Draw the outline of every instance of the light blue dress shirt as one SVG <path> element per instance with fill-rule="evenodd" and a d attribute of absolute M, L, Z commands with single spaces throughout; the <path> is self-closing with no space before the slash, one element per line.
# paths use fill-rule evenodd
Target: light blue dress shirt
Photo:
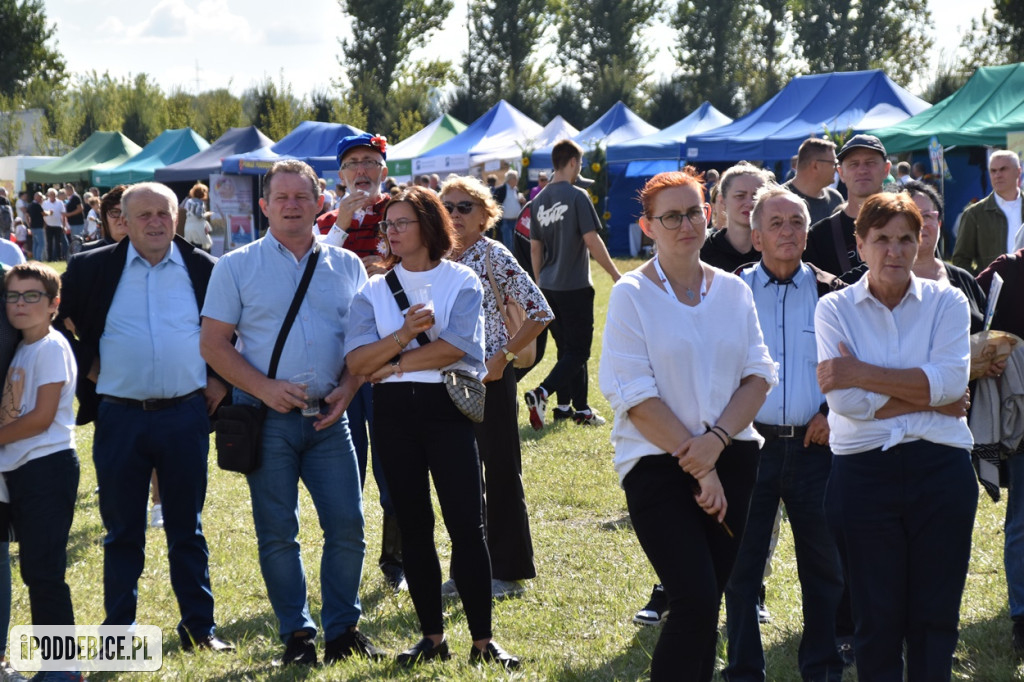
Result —
<path fill-rule="evenodd" d="M 262 238 L 221 257 L 212 273 L 202 315 L 234 326 L 238 337 L 236 348 L 253 367 L 266 375 L 276 339 L 312 252 L 312 247 L 299 260 L 269 232 Z M 286 380 L 300 373 L 312 371 L 318 374 L 315 383 L 307 388 L 310 395 L 325 396 L 336 386 L 344 368 L 344 345 L 350 307 L 355 294 L 367 279 L 364 267 L 356 254 L 328 244 L 321 244 L 322 250 L 309 286 L 283 348 L 275 378 Z"/>
<path fill-rule="evenodd" d="M 97 383 L 98 394 L 138 400 L 169 398 L 185 395 L 206 386 L 206 366 L 199 349 L 200 318 L 194 290 L 180 250 L 172 243 L 166 256 L 157 265 L 151 265 L 129 244 L 125 265 L 110 307 L 100 345 L 100 371 Z"/>
<path fill-rule="evenodd" d="M 813 271 L 803 262 L 788 284 L 780 283 L 759 263 L 741 271 L 740 276 L 751 288 L 765 343 L 771 356 L 778 364 L 779 386 L 770 392 L 754 420 L 771 425 L 805 426 L 819 409 L 824 399 L 817 382 L 817 352 L 814 319 L 818 298 L 817 283 Z"/>

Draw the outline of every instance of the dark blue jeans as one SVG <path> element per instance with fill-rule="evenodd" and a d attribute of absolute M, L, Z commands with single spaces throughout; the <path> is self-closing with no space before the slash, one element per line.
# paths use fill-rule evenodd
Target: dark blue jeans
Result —
<path fill-rule="evenodd" d="M 129 625 L 136 621 L 138 582 L 144 566 L 150 479 L 153 469 L 157 472 L 167 540 L 171 582 L 182 617 L 177 629 L 181 638 L 202 639 L 214 632 L 214 605 L 208 568 L 209 552 L 202 528 L 201 516 L 206 496 L 209 441 L 209 424 L 204 397 L 198 395 L 170 408 L 154 411 L 103 401 L 99 404 L 95 432 L 93 454 L 99 488 L 100 513 L 107 533 L 104 542 L 104 601 L 107 625 Z"/>
<path fill-rule="evenodd" d="M 768 555 L 770 539 L 779 502 L 784 503 L 793 534 L 802 597 L 804 629 L 798 654 L 799 667 L 803 679 L 836 682 L 842 679 L 843 665 L 836 649 L 834 627 L 836 610 L 843 587 L 839 556 L 825 517 L 824 498 L 832 460 L 831 450 L 814 444 L 805 449 L 802 439 L 769 439 L 760 453 L 757 482 L 752 493 L 747 524 L 725 595 L 727 614 L 728 664 L 723 676 L 728 680 L 765 682 L 766 673 L 757 612 L 758 596 Z"/>
<path fill-rule="evenodd" d="M 751 492 L 757 476 L 758 445 L 750 441 L 734 441 L 720 456 L 716 466 L 728 503 L 725 520 L 733 536 L 697 505 L 692 490 L 695 479 L 680 468 L 676 459 L 668 454 L 643 456 L 622 481 L 629 512 L 638 540 L 664 586 L 669 602 L 670 612 L 654 651 L 651 666 L 651 682 L 710 682 L 715 670 L 717 633 L 721 598 L 732 569 L 743 533 Z"/>
<path fill-rule="evenodd" d="M 6 473 L 6 480 L 10 491 L 12 523 L 20 546 L 20 566 L 22 578 L 28 588 L 33 625 L 69 625 L 75 623 L 70 590 L 65 580 L 69 534 L 73 519 L 80 473 L 78 459 L 73 448 L 28 461 L 17 469 Z"/>
<path fill-rule="evenodd" d="M 891 448 L 835 457 L 826 495 L 826 514 L 834 533 L 845 546 L 843 559 L 847 567 L 855 629 L 855 651 L 858 679 L 862 682 L 903 682 L 903 646 L 906 645 L 907 680 L 950 680 L 953 654 L 958 638 L 959 610 L 970 558 L 972 534 L 979 489 L 968 451 L 920 440 Z"/>

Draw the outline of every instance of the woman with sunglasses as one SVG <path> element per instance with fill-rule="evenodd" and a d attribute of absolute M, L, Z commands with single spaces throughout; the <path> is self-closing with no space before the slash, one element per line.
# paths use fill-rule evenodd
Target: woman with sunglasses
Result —
<path fill-rule="evenodd" d="M 449 258 L 473 269 L 483 284 L 487 376 L 483 380 L 487 385 L 484 421 L 475 425 L 476 439 L 484 474 L 486 532 L 492 567 L 492 596 L 502 598 L 520 594 L 524 589 L 523 581 L 536 577 L 528 515 L 522 481 L 521 448 L 517 416 L 517 383 L 512 362 L 518 353 L 534 339 L 554 317 L 541 291 L 502 243 L 484 237 L 484 231 L 498 223 L 503 211 L 486 187 L 475 177 L 458 176 L 445 181 L 439 195 L 454 224 L 457 242 Z M 508 301 L 514 301 L 526 311 L 528 320 L 517 330 L 507 330 L 501 311 Z M 457 594 L 456 580 L 448 580 L 443 587 L 444 593 Z M 488 275 L 489 268 L 493 276 L 494 287 Z"/>
<path fill-rule="evenodd" d="M 452 569 L 459 577 L 459 590 L 473 641 L 469 661 L 496 663 L 512 670 L 520 663 L 491 639 L 491 569 L 484 532 L 481 475 L 472 422 L 453 404 L 443 383 L 442 370 L 461 369 L 482 378 L 487 374 L 484 351 L 483 286 L 473 270 L 444 258 L 456 240 L 450 217 L 433 191 L 416 185 L 400 192 L 386 204 L 382 223 L 388 250 L 384 263 L 394 274 L 373 276 L 362 288 L 351 306 L 346 351 L 349 370 L 374 382 L 374 437 L 394 503 L 403 542 L 403 565 L 423 636 L 421 640 L 396 658 L 402 666 L 450 656 L 444 634 L 441 594 L 441 570 L 434 542 L 434 517 L 429 485 L 432 477 L 452 546 Z M 388 280 L 390 275 L 412 304 L 402 310 Z M 423 346 L 416 338 L 426 333 Z"/>
<path fill-rule="evenodd" d="M 775 365 L 764 343 L 750 290 L 738 277 L 703 263 L 699 257 L 709 213 L 701 177 L 691 166 L 682 171 L 658 174 L 640 192 L 643 211 L 639 226 L 656 244 L 657 256 L 623 277 L 614 286 L 609 300 L 599 378 L 601 387 L 616 415 L 613 431 L 614 459 L 636 535 L 667 593 L 669 610 L 651 664 L 651 680 L 708 681 L 714 675 L 720 603 L 743 532 L 762 440 L 751 424 L 770 387 L 778 383 Z"/>

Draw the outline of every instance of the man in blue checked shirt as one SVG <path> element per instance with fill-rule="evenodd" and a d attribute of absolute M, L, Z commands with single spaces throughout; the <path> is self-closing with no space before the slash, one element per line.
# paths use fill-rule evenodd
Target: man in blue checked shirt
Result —
<path fill-rule="evenodd" d="M 778 185 L 767 185 L 757 193 L 751 217 L 753 247 L 761 253 L 761 261 L 741 270 L 740 277 L 751 287 L 761 327 L 772 358 L 779 364 L 779 386 L 771 391 L 753 423 L 766 442 L 760 454 L 758 476 L 751 499 L 747 525 L 726 592 L 728 656 L 724 677 L 731 682 L 765 682 L 766 672 L 758 619 L 758 596 L 769 551 L 771 533 L 780 501 L 784 504 L 792 528 L 803 599 L 804 632 L 797 657 L 802 678 L 837 682 L 842 679 L 843 665 L 835 644 L 835 619 L 843 588 L 839 555 L 824 514 L 823 501 L 832 458 L 828 445 L 829 429 L 816 376 L 817 352 L 814 330 L 814 315 L 819 296 L 844 285 L 834 276 L 802 261 L 810 216 L 803 200 Z"/>

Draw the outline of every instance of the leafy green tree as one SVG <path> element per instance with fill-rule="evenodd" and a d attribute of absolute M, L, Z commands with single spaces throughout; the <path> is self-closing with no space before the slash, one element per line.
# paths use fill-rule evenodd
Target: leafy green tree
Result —
<path fill-rule="evenodd" d="M 927 54 L 934 42 L 929 34 L 932 22 L 926 0 L 907 0 L 897 3 L 886 0 L 800 0 L 794 3 L 793 20 L 799 49 L 811 73 L 882 68 L 898 83 L 905 86 L 927 69 L 927 62 L 920 56 Z"/>
<path fill-rule="evenodd" d="M 77 76 L 75 85 L 66 94 L 66 100 L 71 107 L 67 113 L 67 118 L 76 122 L 78 126 L 76 138 L 71 144 L 76 145 L 83 141 L 96 131 L 122 131 L 125 121 L 127 93 L 123 82 L 111 76 L 109 72 L 105 72 L 101 75 L 93 71 Z M 56 130 L 51 129 L 55 137 L 61 137 Z M 48 110 L 46 113 L 48 120 L 52 113 Z M 133 139 L 137 143 L 143 143 Z"/>
<path fill-rule="evenodd" d="M 997 64 L 1015 63 L 1024 61 L 1024 6 L 1020 1 L 1006 0 L 992 0 L 991 13 L 985 9 L 980 19 L 973 19 L 968 30 L 963 37 L 960 47 L 960 59 L 956 69 L 961 73 L 972 73 L 978 66 Z"/>
<path fill-rule="evenodd" d="M 349 92 L 348 96 L 336 100 L 332 115 L 332 121 L 338 123 L 343 123 L 364 130 L 368 130 L 369 126 L 367 120 L 367 111 L 358 95 Z"/>
<path fill-rule="evenodd" d="M 465 60 L 464 97 L 473 97 L 477 102 L 481 113 L 498 100 L 504 99 L 533 118 L 538 118 L 549 85 L 543 68 L 537 65 L 534 55 L 543 38 L 544 27 L 550 20 L 547 0 L 475 0 L 469 4 L 469 44 Z"/>
<path fill-rule="evenodd" d="M 10 95 L 24 91 L 32 81 L 43 81 L 54 87 L 61 85 L 66 81 L 66 65 L 63 57 L 51 44 L 55 39 L 56 27 L 47 21 L 44 0 L 0 0 L 0 28 L 3 34 L 0 40 L 0 94 Z"/>
<path fill-rule="evenodd" d="M 266 135 L 275 140 L 279 140 L 292 130 L 298 122 L 298 104 L 291 92 L 291 86 L 283 81 L 276 85 L 272 79 L 266 77 L 264 81 L 245 91 L 242 98 L 243 107 L 251 123 L 261 129 Z"/>
<path fill-rule="evenodd" d="M 221 88 L 201 93 L 196 97 L 195 103 L 198 113 L 198 119 L 196 130 L 205 138 L 212 141 L 223 135 L 229 128 L 243 126 L 243 113 L 242 102 L 225 88 Z"/>
<path fill-rule="evenodd" d="M 121 132 L 139 145 L 144 146 L 148 144 L 166 129 L 166 116 L 165 97 L 160 87 L 146 73 L 136 75 L 132 80 L 126 79 L 120 84 L 124 92 L 124 121 L 122 125 Z"/>
<path fill-rule="evenodd" d="M 694 97 L 679 78 L 671 79 L 656 82 L 648 87 L 646 96 L 647 106 L 641 113 L 648 122 L 659 128 L 664 128 L 678 121 L 699 105 L 692 105 Z"/>
<path fill-rule="evenodd" d="M 660 8 L 660 0 L 592 0 L 588 2 L 578 2 L 571 0 L 552 0 L 558 21 L 558 57 L 564 67 L 579 78 L 582 93 L 592 115 L 599 115 L 620 99 L 627 105 L 636 105 L 637 86 L 648 76 L 646 65 L 651 55 L 651 50 L 642 43 L 642 33 L 654 20 Z M 624 93 L 626 80 L 634 86 Z"/>
<path fill-rule="evenodd" d="M 177 85 L 165 99 L 166 122 L 169 129 L 177 129 L 191 127 L 199 134 L 199 111 L 196 105 L 196 97 Z"/>
<path fill-rule="evenodd" d="M 330 95 L 325 89 L 316 89 L 309 95 L 309 104 L 307 114 L 307 119 L 310 120 L 324 122 L 331 122 L 335 105 L 334 99 Z"/>
<path fill-rule="evenodd" d="M 337 80 L 337 86 L 347 81 L 366 109 L 369 129 L 386 131 L 390 126 L 395 112 L 390 112 L 387 100 L 398 76 L 414 50 L 427 44 L 431 36 L 445 21 L 453 8 L 453 0 L 338 0 L 339 5 L 348 18 L 353 38 L 339 41 L 343 52 L 339 62 L 345 77 Z"/>
<path fill-rule="evenodd" d="M 583 96 L 579 89 L 570 83 L 564 81 L 554 88 L 546 102 L 543 111 L 543 120 L 550 120 L 561 114 L 565 119 L 581 130 L 594 121 L 596 117 L 590 116 L 583 102 Z"/>
<path fill-rule="evenodd" d="M 0 93 L 0 156 L 16 155 L 24 127 L 24 123 L 18 115 L 19 105 L 15 98 Z"/>

